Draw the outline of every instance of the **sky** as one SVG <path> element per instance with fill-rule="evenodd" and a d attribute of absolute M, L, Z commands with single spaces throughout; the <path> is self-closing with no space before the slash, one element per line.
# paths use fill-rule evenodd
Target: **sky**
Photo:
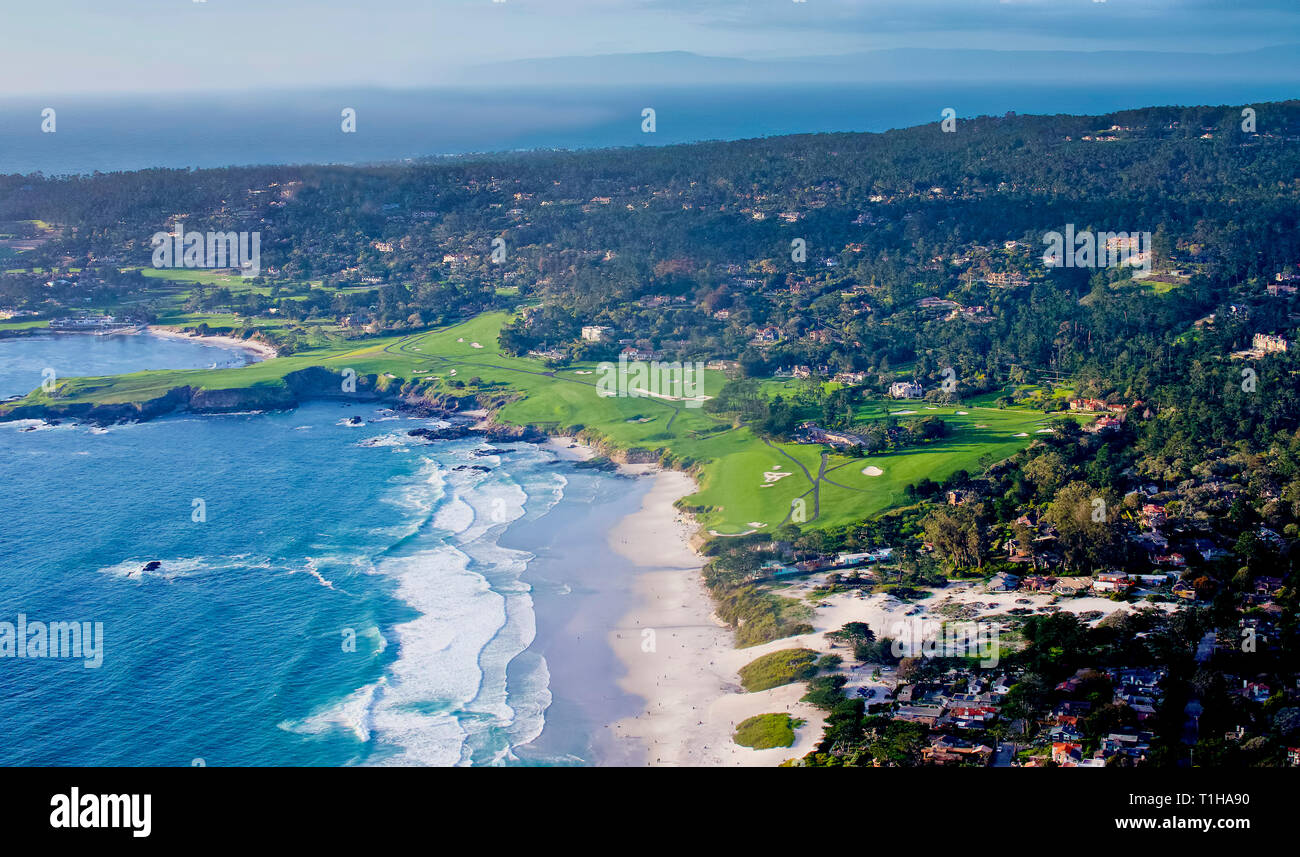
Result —
<path fill-rule="evenodd" d="M 814 56 L 901 47 L 1051 50 L 1238 51 L 1300 42 L 1300 0 L 794 0 L 306 0 L 4 0 L 0 18 L 0 98 L 59 93 L 125 93 L 342 87 L 422 87 L 460 79 L 476 65 L 516 59 L 668 51 L 754 59 Z"/>

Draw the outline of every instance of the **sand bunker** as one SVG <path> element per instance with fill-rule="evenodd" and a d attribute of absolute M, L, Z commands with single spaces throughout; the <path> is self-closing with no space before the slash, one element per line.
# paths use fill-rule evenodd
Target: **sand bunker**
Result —
<path fill-rule="evenodd" d="M 1023 438 L 1028 437 L 1028 434 L 1024 432 L 1020 432 L 1022 433 L 1017 433 L 1013 436 L 1019 438 Z"/>
<path fill-rule="evenodd" d="M 883 475 L 883 470 L 875 466 L 867 466 L 862 470 L 862 474 L 873 477 Z"/>

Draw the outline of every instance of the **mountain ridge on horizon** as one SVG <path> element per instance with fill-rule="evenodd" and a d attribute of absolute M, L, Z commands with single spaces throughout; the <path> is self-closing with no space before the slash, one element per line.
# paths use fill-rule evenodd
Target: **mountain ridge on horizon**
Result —
<path fill-rule="evenodd" d="M 956 80 L 971 82 L 1035 79 L 1053 81 L 1086 78 L 1086 83 L 1113 82 L 1140 76 L 1152 81 L 1203 80 L 1300 80 L 1300 45 L 1280 45 L 1221 53 L 1114 50 L 1090 51 L 1002 50 L 956 48 L 893 48 L 833 55 L 761 59 L 716 56 L 680 51 L 604 54 L 511 60 L 470 66 L 458 75 L 453 83 L 470 86 L 650 85 L 763 83 L 873 83 Z"/>

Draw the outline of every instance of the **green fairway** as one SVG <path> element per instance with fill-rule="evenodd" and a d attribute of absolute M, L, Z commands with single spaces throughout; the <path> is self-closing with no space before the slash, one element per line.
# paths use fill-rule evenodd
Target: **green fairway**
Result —
<path fill-rule="evenodd" d="M 49 324 L 49 319 L 36 320 L 26 319 L 16 319 L 0 321 L 0 331 L 31 330 L 41 328 L 47 328 Z"/>

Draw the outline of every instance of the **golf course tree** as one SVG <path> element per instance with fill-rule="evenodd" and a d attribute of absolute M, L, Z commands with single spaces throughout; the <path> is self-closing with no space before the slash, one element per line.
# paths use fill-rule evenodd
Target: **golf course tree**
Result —
<path fill-rule="evenodd" d="M 1072 481 L 1058 490 L 1045 512 L 1044 519 L 1055 527 L 1066 565 L 1075 570 L 1090 570 L 1121 562 L 1125 554 L 1125 541 L 1117 520 L 1121 506 L 1114 494 L 1108 491 L 1100 491 L 1081 481 Z"/>
<path fill-rule="evenodd" d="M 940 506 L 931 511 L 922 521 L 925 539 L 950 566 L 956 568 L 983 568 L 984 556 L 989 547 L 989 529 L 987 522 L 974 506 L 968 504 L 959 506 Z"/>

